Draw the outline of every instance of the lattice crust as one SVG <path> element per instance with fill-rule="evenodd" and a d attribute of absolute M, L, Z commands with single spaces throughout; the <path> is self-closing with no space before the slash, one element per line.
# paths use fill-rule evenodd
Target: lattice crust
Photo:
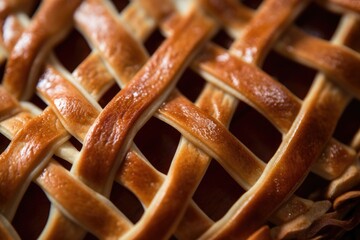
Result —
<path fill-rule="evenodd" d="M 359 224 L 360 172 L 358 153 L 360 143 L 359 118 L 356 107 L 360 96 L 360 60 L 358 39 L 360 31 L 360 6 L 357 1 L 339 0 L 304 1 L 300 0 L 265 0 L 255 7 L 257 1 L 213 0 L 190 1 L 152 0 L 120 1 L 84 0 L 69 1 L 3 0 L 0 4 L 0 23 L 2 27 L 0 42 L 0 61 L 3 71 L 0 91 L 0 239 L 38 238 L 43 239 L 120 238 L 131 239 L 311 239 L 360 237 L 354 229 Z M 236 119 L 244 115 L 248 111 L 256 112 L 282 137 L 270 160 L 260 157 L 268 148 L 258 139 L 254 139 L 261 153 L 247 145 L 231 127 L 241 124 L 258 125 L 257 119 L 237 123 Z M 270 58 L 275 52 L 289 63 L 317 73 L 308 91 L 304 82 L 294 83 L 307 91 L 303 99 L 290 87 L 270 73 Z M 311 34 L 297 22 L 311 7 L 341 17 L 330 41 Z M 157 139 L 164 155 L 174 139 L 160 139 L 163 129 L 151 125 L 155 119 L 181 135 L 167 168 L 160 168 L 160 154 L 154 156 L 135 143 L 137 138 Z M 43 201 L 42 192 L 47 196 L 41 213 L 27 213 L 20 211 L 29 204 L 39 209 Z M 185 96 L 198 87 L 195 78 L 205 81 L 194 101 Z M 209 178 L 225 187 L 212 193 L 214 186 L 205 184 Z M 347 129 L 348 142 L 336 138 L 340 129 Z M 73 70 L 64 67 L 72 64 L 77 54 L 84 56 Z M 351 119 L 349 128 L 341 127 L 346 114 Z M 90 47 L 90 54 L 83 50 L 82 36 Z M 216 210 L 231 202 L 231 206 L 219 215 Z M 141 133 L 146 127 L 152 128 L 151 137 Z M 46 221 L 36 220 L 37 214 L 49 216 Z M 293 84 L 302 73 L 293 71 Z M 65 52 L 58 46 L 67 46 L 74 51 Z M 128 211 L 138 205 L 138 200 L 144 209 Z M 120 194 L 113 194 L 121 184 Z M 275 135 L 266 138 L 276 142 Z M 149 44 L 156 48 L 152 55 Z M 186 88 L 180 83 L 187 80 Z M 287 71 L 285 64 L 281 70 Z"/>

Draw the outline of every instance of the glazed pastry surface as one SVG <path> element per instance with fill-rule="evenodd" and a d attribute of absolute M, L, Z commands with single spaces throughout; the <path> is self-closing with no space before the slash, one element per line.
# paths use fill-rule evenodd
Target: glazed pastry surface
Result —
<path fill-rule="evenodd" d="M 328 239 L 355 239 L 359 237 L 360 165 L 358 154 L 360 147 L 360 60 L 358 40 L 360 36 L 360 4 L 350 0 L 265 0 L 261 1 L 213 0 L 142 0 L 124 1 L 88 0 L 65 1 L 61 0 L 3 0 L 0 9 L 0 239 Z"/>

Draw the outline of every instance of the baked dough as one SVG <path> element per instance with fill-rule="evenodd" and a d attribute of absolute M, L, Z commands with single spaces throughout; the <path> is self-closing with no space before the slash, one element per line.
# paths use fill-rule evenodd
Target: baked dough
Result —
<path fill-rule="evenodd" d="M 356 1 L 338 0 L 307 1 L 299 0 L 264 0 L 258 7 L 255 1 L 216 0 L 180 1 L 139 0 L 116 2 L 102 0 L 66 1 L 4 0 L 0 5 L 0 63 L 3 69 L 0 91 L 0 160 L 0 238 L 80 239 L 94 236 L 100 239 L 285 239 L 336 238 L 358 234 L 353 229 L 359 224 L 360 172 L 358 153 L 360 143 L 359 118 L 356 114 L 360 93 L 360 48 L 356 40 L 360 32 L 360 7 Z M 269 58 L 275 52 L 291 63 L 313 71 L 309 86 L 302 82 L 296 83 L 307 92 L 302 96 L 269 72 Z M 341 16 L 330 39 L 311 34 L 296 21 L 310 10 Z M 349 143 L 338 139 L 336 133 L 346 115 L 350 115 L 352 127 L 345 133 L 351 138 Z M 249 146 L 239 135 L 248 133 L 236 132 L 232 126 L 248 129 L 247 124 L 260 127 L 255 134 L 249 133 L 254 143 Z M 162 150 L 157 154 L 143 148 L 147 139 L 157 139 L 153 144 Z M 33 205 L 46 217 L 36 222 L 35 211 L 28 213 L 20 210 Z M 269 140 L 267 145 L 257 138 L 261 125 L 260 118 L 266 122 L 264 136 Z M 254 116 L 246 123 L 237 120 L 246 115 L 246 110 Z M 176 133 L 176 137 L 161 133 L 169 128 Z M 294 81 L 303 73 L 293 71 Z M 194 99 L 190 99 L 194 89 L 199 89 Z M 168 162 L 166 167 L 160 167 L 164 157 Z M 27 195 L 40 197 L 29 201 Z M 147 127 L 151 129 L 148 134 L 142 134 Z M 224 189 L 211 185 L 218 182 Z M 121 187 L 119 195 L 113 193 Z M 281 70 L 287 72 L 285 64 Z"/>

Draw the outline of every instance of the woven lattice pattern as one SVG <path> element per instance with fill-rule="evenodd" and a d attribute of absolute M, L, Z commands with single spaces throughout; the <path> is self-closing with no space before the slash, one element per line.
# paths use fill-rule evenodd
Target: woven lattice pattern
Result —
<path fill-rule="evenodd" d="M 0 239 L 93 239 L 324 239 L 343 238 L 356 239 L 356 228 L 359 224 L 360 172 L 358 153 L 360 146 L 360 118 L 359 114 L 360 84 L 360 2 L 351 0 L 275 0 L 253 1 L 219 0 L 179 1 L 163 0 L 105 1 L 99 0 L 0 0 L 0 84 Z"/>

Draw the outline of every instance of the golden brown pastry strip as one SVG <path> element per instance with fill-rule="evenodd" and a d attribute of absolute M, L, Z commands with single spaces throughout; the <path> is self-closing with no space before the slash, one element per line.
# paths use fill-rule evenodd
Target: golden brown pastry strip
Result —
<path fill-rule="evenodd" d="M 278 37 L 292 22 L 305 7 L 309 1 L 299 0 L 291 0 L 284 2 L 272 0 L 262 4 L 252 19 L 243 31 L 241 35 L 231 46 L 231 52 L 243 60 L 250 63 L 261 63 L 273 44 L 278 38 Z"/>
<path fill-rule="evenodd" d="M 31 113 L 22 109 L 21 108 L 21 112 L 1 122 L 1 130 L 2 132 L 7 138 L 12 139 L 28 122 L 34 118 L 34 115 Z M 57 130 L 52 130 L 55 131 Z"/>
<path fill-rule="evenodd" d="M 58 112 L 57 115 L 70 134 L 80 140 L 84 139 L 90 125 L 94 122 L 100 111 L 100 107 L 94 107 L 85 97 L 78 93 L 78 91 L 70 82 L 66 81 L 62 75 L 55 69 L 49 65 L 41 77 L 37 87 L 40 93 L 43 97 L 51 96 L 51 100 L 49 104 L 54 110 Z"/>
<path fill-rule="evenodd" d="M 336 82 L 348 91 L 353 94 L 354 97 L 359 98 L 360 96 L 360 87 L 358 79 L 360 78 L 359 71 L 356 70 L 360 68 L 360 56 L 352 50 L 341 47 L 335 45 L 331 45 L 327 42 L 308 35 L 295 28 L 291 28 L 288 32 L 289 33 L 276 47 L 278 50 L 290 58 L 295 59 L 309 66 L 318 69 L 326 74 L 330 79 L 337 80 Z"/>
<path fill-rule="evenodd" d="M 59 122 L 56 116 L 52 110 L 48 108 L 38 117 L 26 124 L 23 129 L 19 131 L 9 146 L 0 156 L 0 166 L 1 186 L 0 184 L 1 201 L 0 205 L 1 211 L 8 219 L 12 219 L 13 216 L 24 191 L 30 182 L 32 177 L 36 172 L 41 170 L 41 168 L 47 161 L 51 157 L 51 153 L 62 143 L 68 138 L 65 130 Z"/>
<path fill-rule="evenodd" d="M 57 206 L 71 218 L 75 216 L 77 221 L 84 227 L 91 230 L 96 236 L 103 239 L 118 238 L 122 233 L 131 227 L 131 222 L 124 217 L 110 202 L 109 200 L 101 196 L 80 182 L 75 178 L 65 169 L 59 165 L 51 161 L 42 172 L 40 176 L 36 179 L 39 184 L 51 197 L 50 197 Z"/>
<path fill-rule="evenodd" d="M 11 94 L 9 94 L 1 85 L 0 87 L 0 103 L 1 101 L 0 110 L 0 121 L 5 119 L 19 112 L 20 108 L 18 103 Z"/>
<path fill-rule="evenodd" d="M 99 100 L 105 93 L 114 83 L 114 79 L 102 62 L 101 59 L 97 53 L 93 53 L 85 59 L 75 70 L 73 73 L 74 78 L 81 84 L 83 88 L 97 100 Z"/>
<path fill-rule="evenodd" d="M 292 124 L 301 106 L 299 99 L 291 93 L 288 89 L 261 70 L 252 64 L 247 63 L 238 59 L 228 52 L 218 46 L 208 44 L 205 50 L 200 53 L 196 58 L 193 67 L 204 76 L 213 76 L 208 78 L 211 82 L 252 106 L 265 116 L 279 129 L 283 132 L 286 132 Z"/>
<path fill-rule="evenodd" d="M 143 65 L 147 59 L 147 56 L 143 47 L 134 40 L 134 39 L 127 31 L 124 27 L 120 27 L 115 31 L 109 31 L 109 29 L 103 26 L 119 26 L 119 22 L 102 1 L 96 0 L 88 0 L 82 4 L 78 11 L 76 11 L 75 18 L 76 23 L 85 36 L 92 39 L 92 42 L 99 51 L 99 53 L 108 63 L 117 67 L 113 74 L 116 78 L 117 81 L 128 82 L 131 78 Z M 122 54 L 121 58 L 117 57 Z"/>
<path fill-rule="evenodd" d="M 72 22 L 71 17 L 78 6 L 81 2 L 81 0 L 69 1 L 64 2 L 59 0 L 60 1 L 44 1 L 31 24 L 22 35 L 12 50 L 7 63 L 3 84 L 6 89 L 18 98 L 28 98 L 32 95 L 37 75 L 40 69 L 41 63 L 51 47 L 58 41 L 59 41 L 71 26 Z"/>

